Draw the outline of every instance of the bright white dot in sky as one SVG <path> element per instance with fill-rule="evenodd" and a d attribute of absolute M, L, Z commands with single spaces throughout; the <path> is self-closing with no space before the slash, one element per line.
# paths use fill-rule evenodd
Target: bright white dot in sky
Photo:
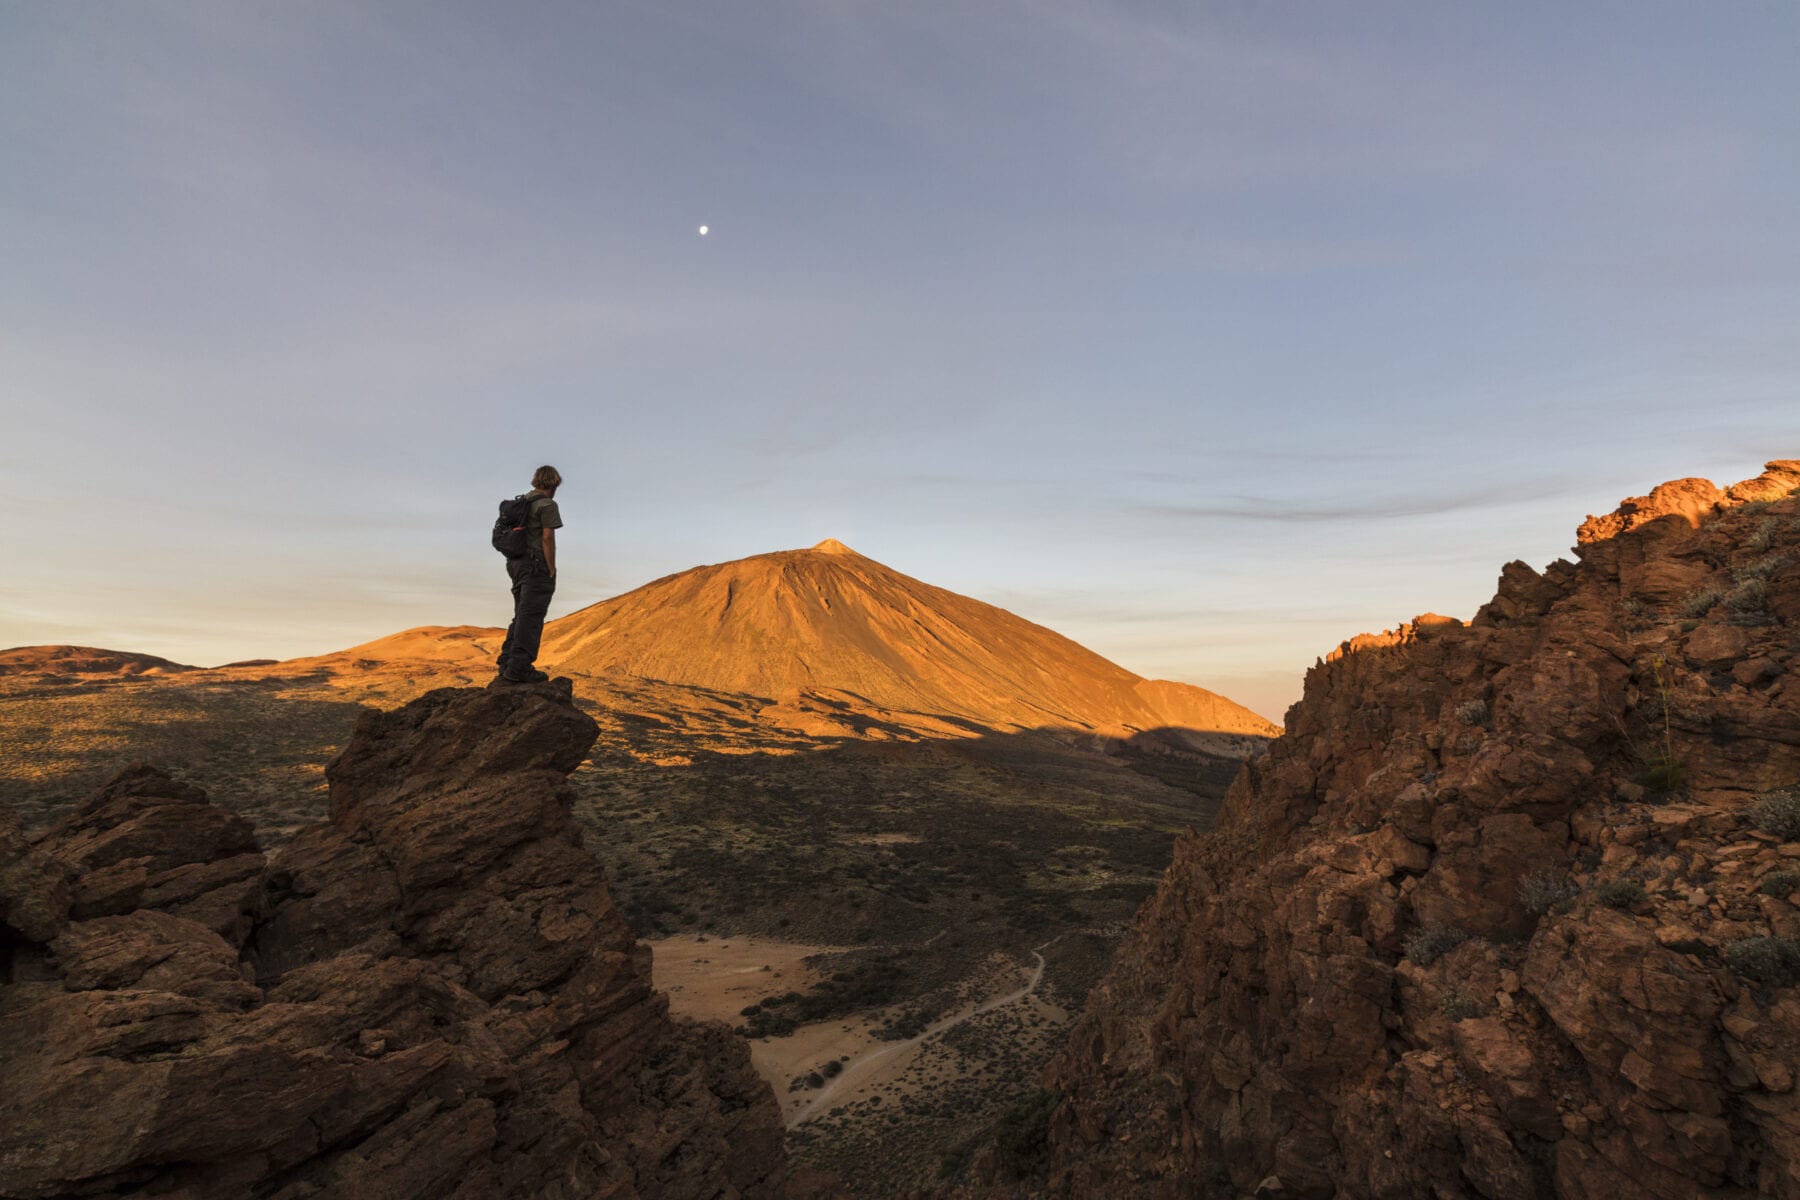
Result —
<path fill-rule="evenodd" d="M 702 225 L 698 227 L 698 235 L 705 237 L 708 233 L 709 227 L 706 225 Z"/>

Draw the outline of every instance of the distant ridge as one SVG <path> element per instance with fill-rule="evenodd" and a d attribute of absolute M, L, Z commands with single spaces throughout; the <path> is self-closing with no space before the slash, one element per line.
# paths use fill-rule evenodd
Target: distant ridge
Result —
<path fill-rule="evenodd" d="M 147 654 L 73 645 L 39 645 L 0 650 L 0 676 L 27 675 L 100 675 L 115 676 L 156 675 L 182 673 L 202 669 Z"/>
<path fill-rule="evenodd" d="M 1024 727 L 1056 726 L 1107 732 L 1179 728 L 1204 733 L 1273 737 L 1278 727 L 1222 696 L 1188 684 L 1146 680 L 1050 630 L 988 604 L 921 582 L 828 539 L 809 549 L 777 552 L 680 572 L 557 620 L 547 628 L 541 663 L 562 672 L 631 676 L 773 698 L 811 691 L 839 692 L 882 708 Z"/>

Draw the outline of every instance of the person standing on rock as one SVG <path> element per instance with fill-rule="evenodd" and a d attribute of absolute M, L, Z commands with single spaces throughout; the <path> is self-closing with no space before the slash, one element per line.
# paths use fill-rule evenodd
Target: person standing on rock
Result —
<path fill-rule="evenodd" d="M 496 663 L 500 678 L 513 682 L 535 682 L 547 679 L 548 675 L 534 666 L 539 649 L 544 621 L 555 590 L 556 566 L 555 530 L 563 525 L 554 496 L 563 479 L 553 466 L 545 465 L 534 472 L 525 532 L 526 554 L 506 561 L 514 604 L 514 613 Z"/>

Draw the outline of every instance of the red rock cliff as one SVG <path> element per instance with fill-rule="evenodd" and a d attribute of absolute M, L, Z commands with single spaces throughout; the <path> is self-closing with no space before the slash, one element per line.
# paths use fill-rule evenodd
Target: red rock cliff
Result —
<path fill-rule="evenodd" d="M 1669 484 L 1583 525 L 1577 563 L 1506 567 L 1496 596 L 1468 626 L 1442 617 L 1351 642 L 1311 671 L 1282 738 L 1236 780 L 1213 834 L 1186 836 L 1047 1081 L 1065 1100 L 1051 1121 L 1049 1196 L 1576 1197 L 1800 1197 L 1800 840 L 1793 789 L 1800 776 L 1800 461 L 1723 492 L 1698 479 Z"/>
<path fill-rule="evenodd" d="M 650 981 L 650 956 L 617 916 L 597 862 L 581 848 L 565 780 L 594 742 L 595 724 L 569 704 L 566 686 L 437 691 L 393 713 L 367 714 L 330 770 L 331 821 L 302 832 L 266 865 L 246 823 L 149 768 L 125 773 L 32 848 L 0 818 L 0 1196 L 336 1197 L 751 1198 L 781 1196 L 786 1173 L 776 1101 L 726 1027 L 674 1021 Z"/>

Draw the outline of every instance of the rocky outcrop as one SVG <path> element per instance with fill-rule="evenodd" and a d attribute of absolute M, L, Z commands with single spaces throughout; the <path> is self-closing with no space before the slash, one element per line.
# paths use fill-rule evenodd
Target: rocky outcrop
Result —
<path fill-rule="evenodd" d="M 1788 800 L 1800 772 L 1800 462 L 1778 462 L 1760 478 L 1727 490 L 1683 480 L 1583 524 L 1577 562 L 1505 568 L 1497 595 L 1468 625 L 1438 616 L 1347 644 L 1311 671 L 1282 738 L 1236 780 L 1213 833 L 1183 837 L 1158 893 L 1147 903 L 1046 1082 L 1065 1098 L 1051 1122 L 1047 1195 L 1362 1197 L 1800 1197 L 1800 989 L 1800 827 L 1800 799 Z"/>
<path fill-rule="evenodd" d="M 0 1197 L 179 1195 L 186 1198 L 329 1197 L 759 1198 L 783 1195 L 786 1177 L 776 1099 L 725 1027 L 674 1021 L 650 981 L 650 956 L 616 914 L 598 863 L 582 849 L 565 778 L 585 757 L 597 731 L 558 685 L 434 692 L 395 712 L 366 714 L 344 752 L 330 765 L 331 816 L 264 861 L 247 826 L 193 789 L 146 768 L 121 775 L 33 846 L 0 821 Z"/>

